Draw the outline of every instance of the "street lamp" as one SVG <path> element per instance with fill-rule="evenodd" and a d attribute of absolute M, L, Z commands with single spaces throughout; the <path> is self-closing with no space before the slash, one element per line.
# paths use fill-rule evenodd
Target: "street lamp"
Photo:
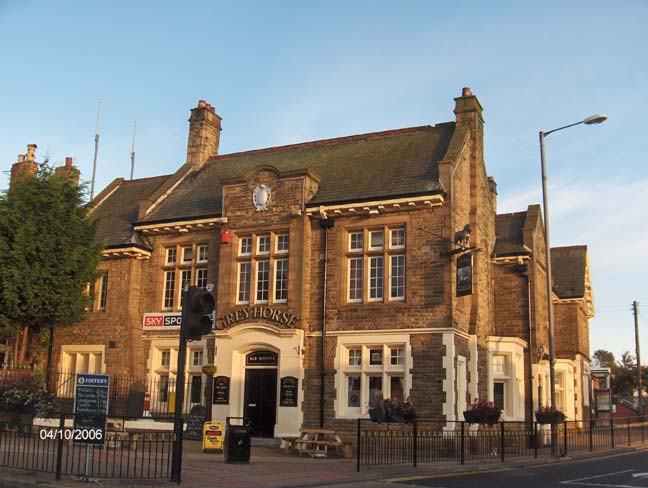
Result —
<path fill-rule="evenodd" d="M 539 131 L 541 159 L 542 185 L 545 234 L 546 274 L 547 299 L 549 332 L 550 386 L 550 405 L 552 409 L 556 407 L 555 373 L 554 322 L 552 300 L 552 273 L 550 249 L 549 215 L 545 155 L 545 147 L 544 140 L 547 135 L 567 128 L 582 124 L 590 125 L 604 122 L 608 117 L 599 113 L 586 118 L 579 122 L 574 123 L 548 131 Z M 552 434 L 551 438 L 552 452 L 554 455 L 556 451 L 556 427 L 552 423 Z"/>

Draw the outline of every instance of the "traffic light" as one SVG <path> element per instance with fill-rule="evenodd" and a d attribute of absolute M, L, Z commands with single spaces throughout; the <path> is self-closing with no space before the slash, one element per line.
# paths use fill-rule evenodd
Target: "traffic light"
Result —
<path fill-rule="evenodd" d="M 185 339 L 200 340 L 202 336 L 208 334 L 212 328 L 212 320 L 211 315 L 214 310 L 215 304 L 213 296 L 207 289 L 191 286 L 182 293 L 184 293 L 182 320 L 182 334 Z"/>

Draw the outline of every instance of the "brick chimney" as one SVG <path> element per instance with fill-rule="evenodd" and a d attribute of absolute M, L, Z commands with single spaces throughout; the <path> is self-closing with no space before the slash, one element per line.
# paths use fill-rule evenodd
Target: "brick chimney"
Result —
<path fill-rule="evenodd" d="M 75 186 L 78 186 L 79 178 L 80 174 L 80 170 L 73 165 L 73 157 L 66 157 L 65 166 L 57 167 L 54 172 L 58 175 L 64 175 L 68 177 L 72 181 Z"/>
<path fill-rule="evenodd" d="M 37 148 L 37 144 L 27 144 L 27 154 L 25 155 L 19 154 L 17 162 L 12 165 L 10 179 L 10 184 L 15 181 L 25 176 L 36 176 L 38 169 L 38 165 L 35 160 L 35 152 Z"/>
<path fill-rule="evenodd" d="M 471 89 L 464 86 L 461 97 L 455 98 L 455 107 L 454 112 L 456 116 L 456 126 L 467 126 L 474 130 L 476 130 L 483 134 L 483 119 L 482 115 L 483 109 L 476 96 L 473 95 Z"/>
<path fill-rule="evenodd" d="M 203 165 L 210 156 L 214 156 L 218 154 L 219 143 L 221 128 L 221 117 L 215 112 L 215 108 L 204 100 L 200 100 L 197 107 L 192 109 L 191 112 L 187 151 L 187 162 L 195 167 L 199 167 Z"/>

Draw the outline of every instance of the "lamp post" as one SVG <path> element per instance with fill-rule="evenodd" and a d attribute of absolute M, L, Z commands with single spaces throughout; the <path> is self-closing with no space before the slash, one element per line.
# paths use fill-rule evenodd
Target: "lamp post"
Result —
<path fill-rule="evenodd" d="M 546 274 L 547 302 L 549 333 L 549 350 L 550 372 L 550 407 L 556 408 L 555 375 L 555 356 L 554 333 L 554 323 L 552 297 L 552 273 L 550 247 L 549 214 L 547 184 L 546 166 L 545 157 L 545 137 L 552 133 L 571 127 L 582 124 L 590 125 L 604 122 L 608 118 L 600 113 L 586 118 L 579 122 L 574 123 L 548 131 L 540 131 L 539 135 L 541 158 L 542 185 L 545 232 Z M 552 454 L 556 454 L 556 426 L 552 424 L 551 446 Z"/>

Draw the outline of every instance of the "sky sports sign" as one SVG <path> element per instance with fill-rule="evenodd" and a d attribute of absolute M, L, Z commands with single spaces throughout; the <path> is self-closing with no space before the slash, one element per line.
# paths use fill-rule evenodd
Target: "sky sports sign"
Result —
<path fill-rule="evenodd" d="M 182 313 L 172 312 L 170 313 L 145 313 L 143 317 L 143 330 L 169 330 L 180 329 L 182 322 Z"/>

